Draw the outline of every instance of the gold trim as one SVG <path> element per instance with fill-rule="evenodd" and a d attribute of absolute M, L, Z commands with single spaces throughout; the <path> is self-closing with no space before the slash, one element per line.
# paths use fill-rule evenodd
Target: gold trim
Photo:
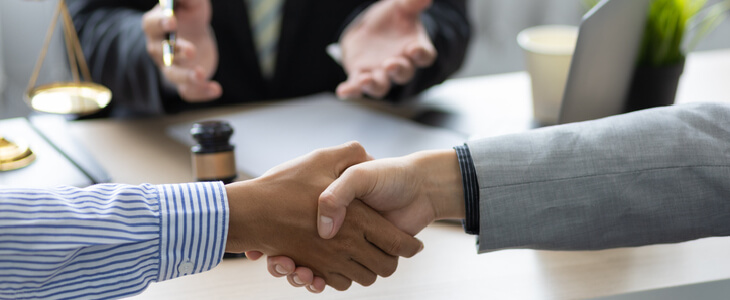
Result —
<path fill-rule="evenodd" d="M 100 110 L 107 106 L 110 102 L 112 93 L 109 89 L 101 85 L 90 82 L 58 82 L 39 86 L 29 90 L 25 95 L 26 101 L 30 107 L 37 111 L 58 114 L 89 114 Z"/>
<path fill-rule="evenodd" d="M 45 37 L 44 43 L 29 82 L 25 95 L 25 99 L 29 106 L 36 110 L 52 113 L 65 114 L 89 114 L 100 110 L 107 106 L 111 99 L 111 92 L 108 88 L 91 82 L 91 76 L 71 17 L 65 0 L 60 0 L 53 15 L 52 20 Z M 73 82 L 65 82 L 42 85 L 35 87 L 44 60 L 48 51 L 51 40 L 60 16 L 62 18 L 64 39 L 71 71 L 73 78 Z M 81 75 L 85 81 L 81 82 Z"/>
<path fill-rule="evenodd" d="M 22 168 L 31 164 L 35 159 L 35 155 L 27 145 L 13 143 L 0 136 L 0 171 L 8 171 Z"/>

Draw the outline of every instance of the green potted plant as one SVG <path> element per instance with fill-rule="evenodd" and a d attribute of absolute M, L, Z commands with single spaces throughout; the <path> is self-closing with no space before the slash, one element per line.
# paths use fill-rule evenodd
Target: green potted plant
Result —
<path fill-rule="evenodd" d="M 726 0 L 709 5 L 707 0 L 653 0 L 650 7 L 635 71 L 626 104 L 626 111 L 632 111 L 652 107 L 670 105 L 674 102 L 679 79 L 683 71 L 686 54 L 693 50 L 701 40 L 721 23 L 730 9 L 730 0 Z M 599 2 L 599 0 L 582 0 L 585 5 L 591 7 Z"/>

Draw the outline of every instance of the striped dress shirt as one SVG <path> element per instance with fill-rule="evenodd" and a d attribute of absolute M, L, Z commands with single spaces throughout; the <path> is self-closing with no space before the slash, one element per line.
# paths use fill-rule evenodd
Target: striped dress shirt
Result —
<path fill-rule="evenodd" d="M 115 184 L 96 185 L 88 188 L 62 187 L 47 190 L 0 187 L 0 299 L 98 299 L 121 298 L 140 293 L 151 283 L 210 270 L 220 262 L 224 251 L 228 228 L 228 202 L 223 184 L 218 182 L 136 186 Z"/>

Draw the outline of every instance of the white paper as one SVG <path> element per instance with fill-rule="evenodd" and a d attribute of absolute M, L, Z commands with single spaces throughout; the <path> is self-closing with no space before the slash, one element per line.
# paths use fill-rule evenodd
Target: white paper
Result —
<path fill-rule="evenodd" d="M 234 114 L 220 116 L 215 119 L 228 121 L 235 130 L 230 142 L 235 145 L 235 152 L 237 169 L 250 176 L 259 176 L 274 166 L 317 149 L 341 144 L 350 141 L 359 141 L 373 157 L 380 158 L 401 156 L 422 150 L 437 149 L 447 149 L 464 143 L 466 137 L 452 131 L 425 125 L 368 108 L 356 103 L 338 100 L 331 94 L 313 96 L 296 100 L 284 101 Z M 173 138 L 191 146 L 195 143 L 190 134 L 193 122 L 171 126 L 167 131 Z"/>

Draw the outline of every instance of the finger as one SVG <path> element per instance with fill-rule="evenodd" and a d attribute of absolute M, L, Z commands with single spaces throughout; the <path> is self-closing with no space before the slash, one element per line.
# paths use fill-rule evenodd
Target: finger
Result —
<path fill-rule="evenodd" d="M 168 80 L 178 86 L 178 92 L 183 100 L 190 102 L 199 102 L 217 99 L 222 93 L 222 88 L 218 82 L 206 80 L 202 68 L 198 67 L 190 69 L 175 65 L 167 67 L 163 67 L 163 73 Z"/>
<path fill-rule="evenodd" d="M 294 261 L 287 257 L 283 256 L 276 256 L 272 257 L 267 257 L 267 268 L 270 274 L 275 277 L 279 277 L 286 276 L 291 274 L 295 271 L 296 267 Z"/>
<path fill-rule="evenodd" d="M 245 251 L 245 256 L 251 260 L 255 260 L 254 261 L 259 259 L 264 255 L 262 252 L 258 251 Z"/>
<path fill-rule="evenodd" d="M 375 186 L 378 180 L 377 175 L 365 168 L 355 166 L 347 169 L 324 190 L 320 195 L 318 199 L 318 230 L 320 237 L 327 239 L 334 237 L 339 230 L 345 218 L 347 206 L 355 199 L 365 199 Z M 372 156 L 366 153 L 365 161 L 373 160 Z"/>
<path fill-rule="evenodd" d="M 187 40 L 178 38 L 175 44 L 174 51 L 174 57 L 173 64 L 184 67 L 192 67 L 188 64 L 194 60 L 197 54 L 197 49 L 194 44 Z M 148 53 L 158 66 L 163 66 L 163 39 L 148 39 L 146 47 Z"/>
<path fill-rule="evenodd" d="M 382 217 L 378 216 L 370 219 L 374 224 L 365 228 L 365 238 L 388 255 L 407 257 L 411 257 L 418 253 L 423 249 L 423 245 L 421 241 L 395 227 L 392 223 Z"/>
<path fill-rule="evenodd" d="M 423 37 L 407 46 L 405 53 L 408 58 L 412 61 L 415 66 L 420 67 L 427 67 L 433 64 L 437 56 L 437 51 L 431 42 L 427 37 Z"/>
<path fill-rule="evenodd" d="M 386 70 L 378 69 L 371 72 L 373 80 L 370 83 L 363 85 L 363 92 L 368 95 L 375 98 L 381 98 L 385 96 L 391 88 L 390 81 L 385 71 Z"/>
<path fill-rule="evenodd" d="M 210 81 L 198 86 L 182 85 L 178 87 L 178 92 L 184 101 L 192 103 L 196 103 L 210 101 L 220 98 L 222 94 L 222 88 L 219 83 L 214 81 Z"/>
<path fill-rule="evenodd" d="M 431 6 L 433 0 L 401 0 L 396 3 L 403 9 L 404 12 L 412 14 L 420 14 L 424 10 Z"/>
<path fill-rule="evenodd" d="M 337 95 L 340 99 L 353 99 L 362 97 L 362 87 L 367 84 L 368 84 L 373 80 L 370 72 L 354 72 L 348 77 L 347 81 L 343 82 L 338 86 L 336 91 Z"/>
<path fill-rule="evenodd" d="M 368 243 L 367 234 L 365 237 L 364 245 L 359 245 L 360 253 L 367 251 L 365 254 L 361 254 L 361 256 L 353 256 L 353 259 L 376 274 L 383 277 L 388 277 L 394 273 L 398 264 L 398 257 L 387 254 L 372 243 Z"/>
<path fill-rule="evenodd" d="M 413 77 L 415 73 L 415 68 L 413 64 L 407 59 L 403 57 L 397 57 L 393 58 L 389 58 L 383 63 L 383 67 L 388 75 L 389 79 L 393 82 L 397 84 L 405 84 L 409 82 Z"/>
<path fill-rule="evenodd" d="M 192 67 L 191 63 L 194 61 L 197 55 L 197 49 L 195 45 L 189 41 L 185 39 L 178 38 L 175 45 L 174 50 L 174 54 L 175 54 L 173 63 L 185 67 Z M 161 56 L 161 49 L 160 53 Z"/>
<path fill-rule="evenodd" d="M 375 282 L 377 278 L 377 274 L 372 271 L 358 262 L 351 259 L 347 264 L 343 270 L 344 272 L 342 275 L 347 277 L 363 286 L 370 286 Z"/>
<path fill-rule="evenodd" d="M 348 168 L 353 165 L 361 163 L 369 160 L 369 155 L 362 145 L 356 141 L 351 141 L 336 147 L 336 151 L 332 152 L 335 154 L 329 160 L 334 161 L 335 165 L 335 169 L 337 177 L 338 177 Z"/>
<path fill-rule="evenodd" d="M 349 82 L 341 82 L 337 87 L 335 92 L 337 97 L 342 100 L 355 99 L 362 97 L 362 95 L 359 90 L 358 87 Z"/>
<path fill-rule="evenodd" d="M 299 277 L 296 273 L 293 273 L 289 275 L 288 274 L 287 279 L 290 284 L 291 285 L 295 287 L 301 287 L 306 285 Z"/>
<path fill-rule="evenodd" d="M 143 15 L 142 20 L 142 28 L 148 38 L 153 39 L 157 39 L 161 40 L 165 35 L 165 34 L 176 30 L 177 28 L 177 19 L 173 16 L 169 16 L 165 15 L 158 5 L 154 8 Z"/>
<path fill-rule="evenodd" d="M 337 290 L 342 291 L 346 290 L 351 286 L 352 282 L 353 281 L 344 276 L 340 274 L 334 273 L 332 273 L 327 276 L 325 280 L 326 284 L 331 286 Z"/>
<path fill-rule="evenodd" d="M 314 275 L 312 271 L 308 268 L 304 267 L 297 267 L 294 272 L 287 276 L 288 281 L 294 286 L 297 287 L 308 286 L 313 283 Z"/>
<path fill-rule="evenodd" d="M 146 47 L 149 57 L 153 59 L 153 60 L 157 66 L 163 66 L 163 59 L 162 40 L 155 39 L 155 40 L 148 39 L 147 42 Z"/>
<path fill-rule="evenodd" d="M 339 230 L 345 218 L 347 206 L 356 198 L 361 198 L 368 193 L 375 184 L 374 178 L 361 169 L 356 167 L 348 169 L 337 179 L 330 184 L 320 195 L 318 202 L 318 232 L 321 237 L 327 239 L 334 237 Z"/>
<path fill-rule="evenodd" d="M 308 290 L 313 293 L 320 293 L 325 290 L 326 285 L 325 281 L 323 278 L 319 277 L 314 277 L 313 283 L 307 286 L 307 290 Z"/>
<path fill-rule="evenodd" d="M 177 65 L 173 65 L 169 66 L 162 67 L 163 74 L 165 78 L 176 85 L 181 85 L 186 84 L 195 86 L 202 85 L 206 80 L 202 70 L 198 69 L 194 67 L 190 68 Z"/>

